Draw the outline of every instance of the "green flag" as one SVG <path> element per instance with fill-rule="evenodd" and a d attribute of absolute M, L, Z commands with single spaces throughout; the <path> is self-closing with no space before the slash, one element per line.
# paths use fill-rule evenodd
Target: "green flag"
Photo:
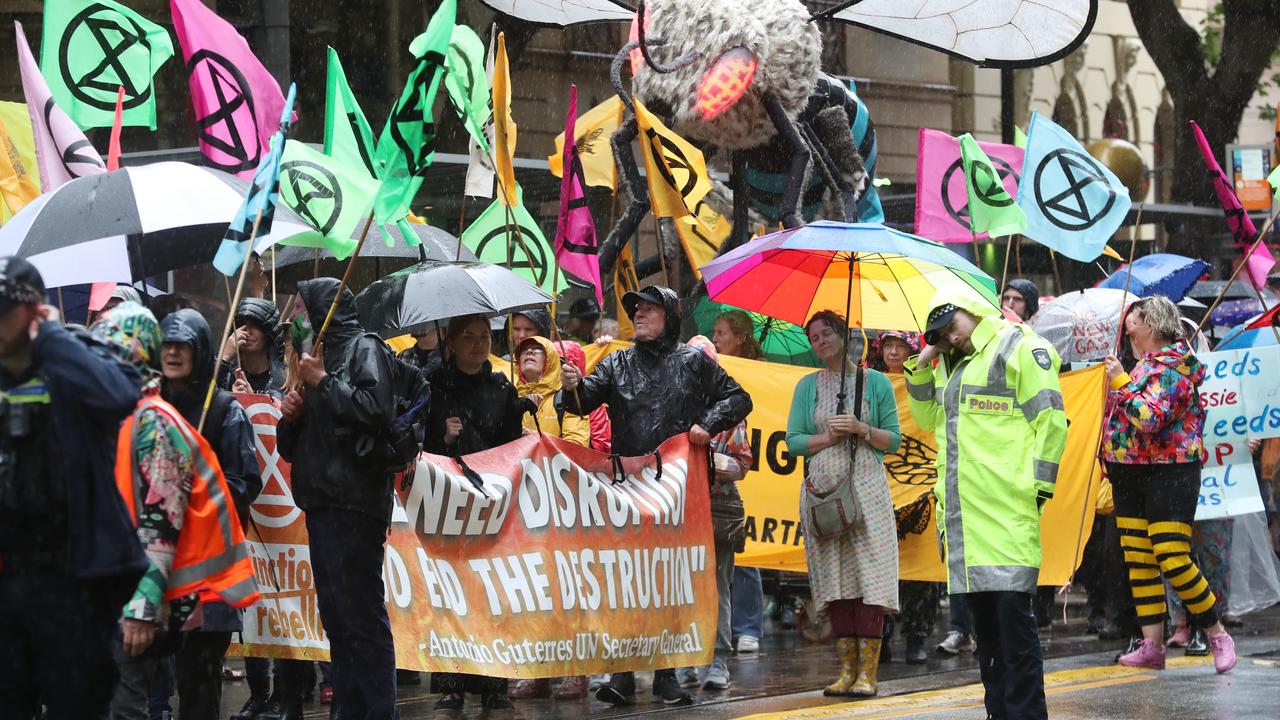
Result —
<path fill-rule="evenodd" d="M 328 51 L 327 94 L 325 120 L 324 153 L 346 166 L 364 166 L 369 176 L 375 178 L 379 176 L 374 159 L 374 144 L 373 135 L 367 120 L 348 84 L 337 52 L 331 46 Z"/>
<path fill-rule="evenodd" d="M 554 253 L 538 225 L 522 204 L 522 190 L 517 186 L 517 202 L 511 209 L 496 200 L 463 232 L 461 242 L 476 254 L 479 260 L 506 267 L 550 293 L 555 294 L 568 287 L 562 273 L 556 273 Z M 511 211 L 509 226 L 507 210 Z"/>
<path fill-rule="evenodd" d="M 323 235 L 323 244 L 339 261 L 350 256 L 357 244 L 357 237 L 368 217 L 368 212 L 382 182 L 370 177 L 365 167 L 359 164 L 349 164 L 321 153 L 298 141 L 290 140 L 286 143 L 280 167 L 279 200 Z M 298 244 L 316 248 L 320 241 L 312 238 Z"/>
<path fill-rule="evenodd" d="M 447 54 L 445 83 L 452 103 L 459 116 L 463 119 L 470 134 L 485 152 L 489 153 L 489 145 L 484 130 L 492 115 L 491 100 L 485 66 L 485 47 L 478 35 L 466 25 L 458 25 L 454 27 Z"/>
<path fill-rule="evenodd" d="M 1271 185 L 1274 191 L 1274 197 L 1276 200 L 1280 200 L 1280 165 L 1277 165 L 1277 167 L 1271 171 L 1267 178 L 1268 183 Z"/>
<path fill-rule="evenodd" d="M 1021 127 L 1014 125 L 1014 146 L 1020 148 L 1025 149 L 1027 146 L 1028 139 Z"/>
<path fill-rule="evenodd" d="M 375 203 L 376 215 L 379 223 L 392 224 L 407 215 L 412 201 L 434 157 L 436 136 L 432 111 L 445 69 L 445 60 L 456 19 L 456 0 L 444 0 L 428 25 L 427 30 L 411 42 L 410 51 L 417 61 L 407 80 L 404 91 L 394 106 L 378 141 L 377 160 L 384 183 Z"/>
<path fill-rule="evenodd" d="M 58 0 L 45 2 L 40 66 L 54 99 L 76 124 L 83 128 L 113 126 L 119 88 L 124 87 L 123 125 L 156 128 L 155 74 L 174 53 L 172 42 L 166 30 L 113 0 Z"/>
<path fill-rule="evenodd" d="M 1005 187 L 1001 178 L 991 161 L 971 135 L 967 133 L 960 137 L 961 154 L 969 200 L 968 205 L 969 222 L 974 233 L 986 232 L 995 237 L 1022 233 L 1028 228 L 1025 214 Z"/>

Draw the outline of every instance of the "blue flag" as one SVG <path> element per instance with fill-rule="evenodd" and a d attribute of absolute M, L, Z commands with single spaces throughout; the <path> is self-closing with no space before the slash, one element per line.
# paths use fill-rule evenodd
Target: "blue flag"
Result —
<path fill-rule="evenodd" d="M 227 276 L 235 276 L 240 270 L 250 249 L 250 240 L 253 236 L 254 223 L 260 212 L 262 218 L 258 221 L 257 238 L 265 237 L 270 231 L 275 206 L 278 198 L 280 163 L 291 122 L 297 86 L 291 83 L 281 116 L 278 131 L 271 137 L 270 151 L 262 155 L 244 202 L 228 227 L 223 240 L 213 261 L 214 267 Z"/>
<path fill-rule="evenodd" d="M 1094 158 L 1065 130 L 1040 114 L 1034 113 L 1030 124 L 1017 201 L 1027 217 L 1026 236 L 1072 259 L 1083 262 L 1092 262 L 1104 251 L 1107 242 L 1123 222 L 1131 206 L 1127 188 L 1112 172 Z"/>

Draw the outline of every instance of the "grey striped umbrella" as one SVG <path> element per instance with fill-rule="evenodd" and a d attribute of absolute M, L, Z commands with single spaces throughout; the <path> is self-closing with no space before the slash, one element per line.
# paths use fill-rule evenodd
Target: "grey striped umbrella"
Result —
<path fill-rule="evenodd" d="M 421 244 L 417 247 L 409 246 L 395 225 L 376 225 L 370 229 L 366 243 L 360 253 L 360 258 L 399 258 L 411 260 L 464 261 L 476 261 L 477 257 L 472 251 L 464 246 L 459 250 L 459 240 L 447 231 L 431 225 L 408 223 Z M 291 246 L 276 249 L 274 265 L 278 269 L 301 263 L 313 263 L 317 258 L 316 249 L 311 247 Z M 322 260 L 333 259 L 333 253 L 323 249 L 318 258 Z M 357 239 L 363 228 L 362 222 L 353 234 Z"/>
<path fill-rule="evenodd" d="M 0 256 L 15 255 L 29 259 L 40 271 L 47 287 L 110 281 L 129 283 L 177 269 L 212 261 L 227 227 L 243 201 L 248 185 L 244 181 L 218 170 L 177 162 L 163 162 L 75 179 L 35 199 L 0 228 Z M 258 253 L 288 238 L 316 240 L 317 232 L 282 204 L 276 210 L 270 233 L 260 236 L 255 244 Z"/>

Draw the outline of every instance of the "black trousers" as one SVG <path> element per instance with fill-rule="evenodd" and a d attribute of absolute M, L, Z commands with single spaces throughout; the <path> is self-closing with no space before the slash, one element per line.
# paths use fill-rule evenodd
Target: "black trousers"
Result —
<path fill-rule="evenodd" d="M 0 720 L 28 720 L 39 715 L 40 703 L 48 707 L 48 720 L 80 720 L 105 717 L 117 678 L 111 647 L 114 630 L 112 619 L 120 611 L 97 607 L 83 583 L 64 575 L 49 573 L 10 575 L 0 573 Z"/>
<path fill-rule="evenodd" d="M 1033 596 L 1030 592 L 971 592 L 965 595 L 972 611 L 981 676 L 985 690 L 985 706 L 990 717 L 1010 720 L 1047 720 L 1041 647 L 1032 606 Z"/>
<path fill-rule="evenodd" d="M 382 576 L 387 528 L 385 523 L 362 513 L 332 509 L 311 509 L 306 516 L 312 563 L 315 574 L 318 608 L 331 648 L 334 695 L 333 716 L 348 720 L 397 720 L 394 645 L 386 608 Z"/>

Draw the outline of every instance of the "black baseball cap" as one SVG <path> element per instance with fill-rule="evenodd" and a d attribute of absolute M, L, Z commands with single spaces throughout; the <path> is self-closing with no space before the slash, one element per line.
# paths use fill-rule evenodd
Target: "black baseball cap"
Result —
<path fill-rule="evenodd" d="M 577 300 L 572 303 L 569 309 L 569 317 L 576 318 L 591 320 L 597 319 L 601 314 L 601 308 L 594 298 L 586 297 Z"/>
<path fill-rule="evenodd" d="M 658 291 L 656 286 L 649 286 L 636 291 L 630 291 L 624 294 L 622 300 L 622 304 L 625 311 L 629 317 L 633 317 L 640 301 L 647 301 L 657 305 L 665 309 L 666 305 L 663 297 Z"/>
<path fill-rule="evenodd" d="M 959 309 L 956 305 L 948 303 L 935 308 L 929 313 L 924 334 L 925 342 L 930 345 L 936 345 L 939 340 L 939 333 L 948 326 Z"/>
<path fill-rule="evenodd" d="M 16 306 L 24 304 L 38 304 L 43 302 L 45 287 L 40 273 L 28 260 L 15 256 L 0 257 L 0 315 L 6 314 Z"/>

